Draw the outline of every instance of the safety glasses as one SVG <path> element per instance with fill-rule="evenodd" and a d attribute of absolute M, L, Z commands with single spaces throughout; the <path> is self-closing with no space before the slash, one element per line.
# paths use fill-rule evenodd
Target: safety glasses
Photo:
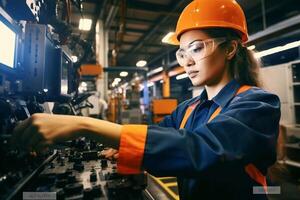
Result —
<path fill-rule="evenodd" d="M 189 45 L 187 49 L 185 49 L 181 48 L 176 51 L 176 57 L 179 64 L 179 65 L 183 66 L 187 66 L 189 59 L 193 59 L 195 62 L 199 61 L 212 54 L 218 46 L 226 41 L 226 38 L 222 37 L 220 38 L 213 38 L 205 40 L 202 40 L 196 41 Z"/>

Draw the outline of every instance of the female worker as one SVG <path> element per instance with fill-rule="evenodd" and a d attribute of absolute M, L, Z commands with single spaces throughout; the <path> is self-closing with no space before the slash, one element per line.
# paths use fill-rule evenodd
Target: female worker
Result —
<path fill-rule="evenodd" d="M 276 144 L 280 115 L 280 103 L 278 97 L 257 87 L 257 78 L 258 66 L 252 54 L 244 45 L 248 37 L 244 13 L 235 0 L 194 0 L 182 12 L 177 24 L 176 31 L 169 41 L 174 44 L 180 44 L 180 48 L 176 53 L 178 63 L 183 66 L 194 86 L 204 86 L 205 90 L 197 97 L 186 101 L 179 105 L 171 115 L 166 117 L 159 125 L 121 125 L 100 120 L 84 117 L 41 114 L 36 114 L 19 125 L 15 130 L 15 135 L 23 145 L 35 147 L 81 136 L 88 137 L 107 144 L 114 148 L 119 150 L 118 167 L 119 173 L 132 174 L 145 170 L 156 176 L 174 176 L 178 178 L 179 193 L 181 199 L 228 199 L 232 200 L 259 199 L 267 199 L 266 194 L 254 194 L 266 191 L 266 175 L 268 167 L 272 165 L 276 158 Z M 255 191 L 254 186 L 260 186 L 261 190 Z"/>

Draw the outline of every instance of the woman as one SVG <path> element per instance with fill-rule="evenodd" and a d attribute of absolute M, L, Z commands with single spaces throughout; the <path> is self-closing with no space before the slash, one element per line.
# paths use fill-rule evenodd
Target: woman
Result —
<path fill-rule="evenodd" d="M 15 129 L 15 135 L 22 145 L 36 147 L 82 136 L 104 142 L 114 148 L 119 150 L 118 169 L 119 173 L 132 174 L 145 170 L 156 176 L 174 176 L 178 178 L 179 191 L 181 199 L 266 199 L 266 181 L 265 177 L 268 167 L 274 163 L 276 158 L 275 150 L 280 116 L 280 103 L 278 97 L 264 91 L 258 87 L 257 78 L 258 66 L 251 52 L 243 45 L 248 37 L 244 13 L 234 0 L 195 0 L 186 7 L 178 20 L 176 32 L 169 41 L 174 44 L 181 44 L 176 54 L 179 64 L 183 66 L 194 86 L 205 86 L 205 90 L 197 97 L 186 101 L 179 105 L 171 115 L 166 117 L 159 125 L 122 125 L 85 117 L 37 114 L 26 120 Z M 259 186 L 257 192 L 253 186 Z M 259 195 L 254 193 L 264 193 Z"/>

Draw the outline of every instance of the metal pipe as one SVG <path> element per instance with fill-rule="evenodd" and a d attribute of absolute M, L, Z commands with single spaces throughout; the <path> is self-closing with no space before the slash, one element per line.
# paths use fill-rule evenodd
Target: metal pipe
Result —
<path fill-rule="evenodd" d="M 115 5 L 116 0 L 115 2 L 114 0 L 114 2 L 110 9 L 106 20 L 104 24 L 104 27 L 108 29 L 109 29 L 110 26 L 112 21 L 115 17 L 118 11 L 119 7 Z"/>
<path fill-rule="evenodd" d="M 266 15 L 265 4 L 265 0 L 261 0 L 262 15 L 263 25 L 263 29 L 266 29 L 267 28 L 266 19 Z"/>
<path fill-rule="evenodd" d="M 132 71 L 141 72 L 145 73 L 148 72 L 148 68 L 146 67 L 140 68 L 132 66 L 114 66 L 112 67 L 104 67 L 104 72 L 112 72 L 127 71 Z"/>
<path fill-rule="evenodd" d="M 109 0 L 104 0 L 103 4 L 102 5 L 102 9 L 99 15 L 99 18 L 102 19 L 103 19 L 106 5 L 107 5 L 108 1 Z"/>

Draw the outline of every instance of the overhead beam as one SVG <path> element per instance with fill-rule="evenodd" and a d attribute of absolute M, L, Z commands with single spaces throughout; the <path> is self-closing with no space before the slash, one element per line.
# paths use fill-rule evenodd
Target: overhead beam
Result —
<path fill-rule="evenodd" d="M 165 49 L 167 48 L 165 48 L 160 51 L 155 55 L 153 57 L 155 58 L 151 60 L 148 64 L 148 66 L 150 66 L 154 63 L 161 59 L 169 57 L 168 53 L 169 54 L 173 52 L 174 52 L 174 50 L 178 48 L 177 46 L 169 46 L 167 50 Z M 175 60 L 174 62 L 172 60 L 171 63 L 168 64 L 167 62 L 166 65 L 173 65 L 175 64 L 173 63 L 178 61 Z"/>
<path fill-rule="evenodd" d="M 145 19 L 136 18 L 126 17 L 126 19 L 125 17 L 126 23 L 141 24 L 153 24 L 154 22 L 153 20 Z M 116 16 L 118 17 L 115 17 L 116 20 L 120 20 L 120 17 Z"/>
<path fill-rule="evenodd" d="M 300 15 L 298 15 L 268 27 L 267 29 L 260 31 L 250 36 L 248 42 L 249 45 L 252 44 L 264 41 L 269 40 L 273 38 L 279 37 L 281 35 L 297 30 L 299 30 L 300 26 Z"/>
<path fill-rule="evenodd" d="M 163 45 L 158 45 L 151 43 L 145 43 L 144 45 L 147 47 L 151 47 L 149 48 L 153 47 L 156 48 L 154 47 L 161 48 L 162 46 Z M 129 42 L 123 41 L 122 44 L 127 45 L 133 45 L 133 46 L 137 44 L 138 43 L 133 42 Z M 113 40 L 109 40 L 110 45 L 111 44 L 115 43 L 115 41 Z"/>
<path fill-rule="evenodd" d="M 148 69 L 147 67 L 140 68 L 142 67 L 130 66 L 113 66 L 111 67 L 110 66 L 102 68 L 104 69 L 104 72 L 115 72 L 126 71 L 141 72 L 145 73 L 149 70 Z"/>
<path fill-rule="evenodd" d="M 162 25 L 168 21 L 171 17 L 171 14 L 166 16 L 161 16 L 154 25 L 150 27 L 149 32 L 139 39 L 139 40 L 136 46 L 134 46 L 130 51 L 129 50 L 130 54 L 134 54 L 139 48 L 143 47 L 146 42 L 146 41 L 150 40 L 150 39 L 156 32 L 156 31 L 160 30 L 161 25 Z M 177 2 L 179 3 L 174 4 L 170 12 L 173 13 L 174 13 L 179 9 L 185 6 L 188 2 L 182 1 Z M 122 59 L 128 55 L 126 55 L 121 58 Z"/>
<path fill-rule="evenodd" d="M 144 51 L 140 51 L 133 53 L 136 55 L 154 55 L 157 53 L 153 53 Z M 121 53 L 125 54 L 123 53 L 128 54 L 132 53 L 129 51 L 127 51 L 121 50 L 119 51 L 120 55 Z"/>
<path fill-rule="evenodd" d="M 136 0 L 127 0 L 126 5 L 127 8 L 130 9 L 140 10 L 142 11 L 153 12 L 163 14 L 167 14 L 170 12 L 170 8 L 168 5 L 154 4 L 156 3 L 143 2 Z M 98 4 L 102 2 L 101 0 L 84 0 L 81 2 L 93 3 Z M 179 14 L 173 13 L 174 15 L 178 15 Z"/>
<path fill-rule="evenodd" d="M 125 31 L 125 33 L 129 32 L 134 33 L 145 34 L 150 31 L 148 30 L 141 29 L 131 28 L 127 28 L 126 26 Z M 154 33 L 157 35 L 164 35 L 168 33 L 170 29 L 163 29 L 162 27 L 162 30 L 159 30 Z M 119 30 L 119 27 L 117 26 L 111 26 L 110 30 L 108 30 L 114 32 Z"/>
<path fill-rule="evenodd" d="M 147 30 L 135 29 L 129 28 L 125 28 L 125 32 L 129 32 L 142 33 L 143 34 L 147 32 Z M 111 29 L 113 30 L 117 30 L 120 28 L 117 26 L 111 26 Z"/>
<path fill-rule="evenodd" d="M 105 18 L 104 26 L 109 29 L 111 24 L 111 23 L 117 14 L 117 13 L 119 9 L 118 2 L 115 0 L 114 0 L 110 7 L 108 14 L 106 20 Z"/>
<path fill-rule="evenodd" d="M 95 39 L 95 33 L 97 21 L 99 17 L 99 16 L 101 13 L 102 8 L 105 2 L 105 1 L 101 3 L 98 3 L 96 6 L 96 7 L 93 19 L 92 20 L 91 30 L 90 30 L 88 35 L 87 40 L 91 40 L 90 41 Z"/>
<path fill-rule="evenodd" d="M 126 5 L 128 9 L 133 9 L 146 11 L 153 12 L 169 12 L 170 10 L 169 6 L 168 5 L 154 4 L 156 3 L 143 2 L 135 0 L 127 0 L 127 5 Z"/>
<path fill-rule="evenodd" d="M 263 14 L 262 11 L 260 12 L 258 12 L 258 10 L 260 11 L 261 7 L 260 3 L 259 5 L 254 8 L 250 10 L 248 10 L 246 11 L 246 15 L 249 16 L 247 19 L 248 22 L 250 22 L 258 18 L 261 18 Z M 266 15 L 267 14 L 274 11 L 275 10 L 281 8 L 286 3 L 285 1 L 281 1 L 281 2 L 274 4 L 270 7 L 268 7 L 265 11 Z"/>
<path fill-rule="evenodd" d="M 100 3 L 100 4 L 104 1 L 102 0 L 80 0 L 83 2 L 89 3 L 93 3 L 97 4 Z"/>

